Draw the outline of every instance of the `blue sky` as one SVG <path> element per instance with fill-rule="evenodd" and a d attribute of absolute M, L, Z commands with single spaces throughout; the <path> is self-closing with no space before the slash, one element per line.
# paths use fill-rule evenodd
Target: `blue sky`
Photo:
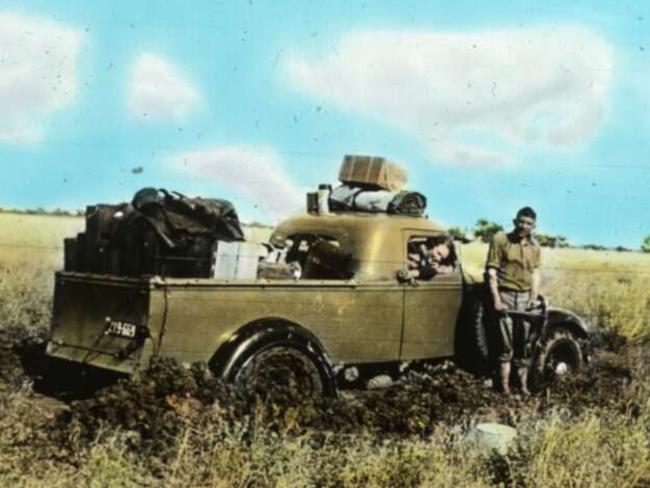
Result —
<path fill-rule="evenodd" d="M 304 192 L 322 182 L 335 183 L 341 158 L 346 153 L 384 155 L 407 168 L 410 186 L 429 197 L 428 215 L 444 224 L 471 227 L 478 218 L 488 218 L 507 226 L 518 207 L 529 204 L 538 210 L 540 231 L 568 236 L 570 242 L 638 247 L 650 230 L 650 146 L 650 2 L 505 2 L 397 2 L 233 1 L 101 2 L 24 0 L 0 2 L 0 161 L 0 207 L 80 208 L 89 203 L 126 201 L 142 186 L 158 186 L 191 194 L 231 199 L 244 219 L 271 223 L 302 208 Z"/>

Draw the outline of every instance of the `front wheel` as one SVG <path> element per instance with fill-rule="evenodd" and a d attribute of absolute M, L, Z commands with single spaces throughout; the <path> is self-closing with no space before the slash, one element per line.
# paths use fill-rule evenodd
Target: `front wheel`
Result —
<path fill-rule="evenodd" d="M 242 392 L 247 395 L 263 398 L 280 395 L 299 401 L 322 397 L 325 392 L 325 385 L 323 377 L 319 368 L 308 354 L 294 347 L 279 344 L 271 345 L 254 352 L 244 363 L 235 376 L 234 381 L 235 386 Z"/>
<path fill-rule="evenodd" d="M 582 349 L 577 338 L 568 328 L 562 327 L 556 327 L 540 340 L 539 346 L 533 364 L 533 372 L 537 379 L 553 379 L 579 371 L 583 363 L 583 358 Z"/>

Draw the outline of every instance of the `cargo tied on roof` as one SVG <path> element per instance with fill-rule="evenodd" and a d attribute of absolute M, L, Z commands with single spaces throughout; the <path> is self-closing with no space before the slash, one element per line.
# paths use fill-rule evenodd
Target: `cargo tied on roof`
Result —
<path fill-rule="evenodd" d="M 396 164 L 382 157 L 378 157 L 358 155 L 345 155 L 339 173 L 339 181 L 352 186 L 367 186 L 377 190 L 400 191 L 406 187 L 407 175 L 405 170 Z"/>
<path fill-rule="evenodd" d="M 337 212 L 365 212 L 395 214 L 413 216 L 423 216 L 426 208 L 426 197 L 420 193 L 405 189 L 407 178 L 406 171 L 395 163 L 381 157 L 354 155 L 345 155 L 339 173 L 339 181 L 343 184 L 333 189 L 328 185 L 320 185 L 318 193 L 307 193 L 307 207 L 309 213 L 323 214 L 330 210 Z"/>
<path fill-rule="evenodd" d="M 396 214 L 416 216 L 422 216 L 426 208 L 426 197 L 420 193 L 406 190 L 400 191 L 369 191 L 362 188 L 343 185 L 334 189 L 330 196 L 330 208 L 334 211 L 352 211 L 375 212 L 382 212 L 390 214 Z"/>

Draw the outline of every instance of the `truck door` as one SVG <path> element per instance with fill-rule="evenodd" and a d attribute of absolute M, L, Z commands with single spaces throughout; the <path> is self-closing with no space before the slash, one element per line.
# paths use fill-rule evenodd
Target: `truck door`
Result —
<path fill-rule="evenodd" d="M 452 356 L 454 352 L 454 345 L 456 322 L 461 303 L 462 291 L 462 278 L 458 264 L 452 272 L 438 274 L 427 280 L 416 278 L 412 283 L 404 282 L 404 314 L 403 337 L 400 352 L 400 360 L 406 360 L 436 358 Z M 433 234 L 429 232 L 414 230 L 406 230 L 402 233 L 403 241 L 404 262 L 406 267 L 409 246 L 418 245 L 430 238 L 441 238 L 440 234 Z"/>

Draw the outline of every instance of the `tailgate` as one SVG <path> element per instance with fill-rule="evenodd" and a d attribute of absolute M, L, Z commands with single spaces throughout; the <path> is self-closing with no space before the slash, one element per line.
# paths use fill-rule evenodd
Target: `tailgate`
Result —
<path fill-rule="evenodd" d="M 47 348 L 48 355 L 68 360 L 128 373 L 134 372 L 142 362 L 147 361 L 154 351 L 163 314 L 156 311 L 157 307 L 152 305 L 152 285 L 148 278 L 128 278 L 65 272 L 57 272 L 55 278 L 54 306 L 51 327 L 51 339 Z"/>

